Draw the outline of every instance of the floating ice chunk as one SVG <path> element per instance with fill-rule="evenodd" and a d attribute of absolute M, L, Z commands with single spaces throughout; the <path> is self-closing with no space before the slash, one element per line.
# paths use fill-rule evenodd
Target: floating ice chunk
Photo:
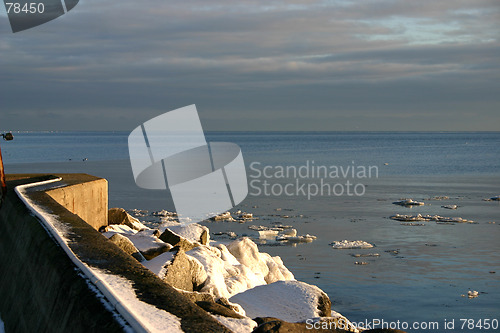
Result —
<path fill-rule="evenodd" d="M 127 212 L 136 217 L 144 217 L 148 215 L 148 210 L 130 209 L 132 210 L 127 211 Z"/>
<path fill-rule="evenodd" d="M 330 245 L 335 249 L 358 249 L 371 248 L 374 246 L 373 245 L 365 241 L 359 240 L 351 241 L 347 240 L 343 240 L 341 241 L 335 241 L 329 244 Z"/>
<path fill-rule="evenodd" d="M 477 291 L 471 291 L 469 290 L 467 294 L 468 298 L 475 298 L 479 296 L 479 292 Z"/>
<path fill-rule="evenodd" d="M 175 212 L 170 212 L 166 210 L 159 210 L 161 211 L 156 211 L 151 213 L 152 216 L 167 217 L 173 217 L 177 216 L 177 213 Z"/>
<path fill-rule="evenodd" d="M 404 206 L 420 206 L 424 205 L 424 202 L 421 202 L 415 201 L 412 199 L 404 199 L 402 200 L 393 202 L 393 204 Z"/>
<path fill-rule="evenodd" d="M 440 207 L 442 207 L 442 208 L 454 210 L 458 208 L 458 206 L 456 205 L 444 205 Z"/>
<path fill-rule="evenodd" d="M 259 238 L 275 238 L 278 234 L 279 233 L 277 230 L 273 230 L 267 229 L 269 230 L 261 230 L 257 231 L 259 235 Z"/>
<path fill-rule="evenodd" d="M 368 253 L 366 254 L 352 254 L 352 256 L 357 258 L 360 257 L 378 257 L 381 255 L 377 253 Z"/>
<path fill-rule="evenodd" d="M 427 219 L 420 214 L 416 215 L 412 215 L 396 214 L 389 217 L 392 219 L 400 221 L 426 221 Z"/>
<path fill-rule="evenodd" d="M 292 243 L 307 243 L 311 242 L 317 238 L 317 237 L 312 235 L 306 234 L 307 235 L 295 236 L 291 236 L 281 235 L 277 237 L 276 238 L 277 241 L 286 241 Z"/>
<path fill-rule="evenodd" d="M 219 236 L 226 235 L 232 238 L 236 238 L 237 236 L 237 234 L 235 232 L 231 231 L 228 231 L 224 232 L 217 232 L 213 233 L 214 235 Z"/>
<path fill-rule="evenodd" d="M 229 211 L 222 213 L 211 218 L 215 221 L 220 221 L 227 220 L 232 221 L 234 220 Z"/>
<path fill-rule="evenodd" d="M 297 230 L 292 228 L 291 228 L 284 230 L 282 233 L 282 235 L 290 237 L 293 237 L 297 236 Z"/>

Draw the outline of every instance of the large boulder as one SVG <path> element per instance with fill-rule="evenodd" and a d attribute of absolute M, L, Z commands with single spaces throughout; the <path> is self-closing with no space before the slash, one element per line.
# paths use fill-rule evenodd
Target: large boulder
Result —
<path fill-rule="evenodd" d="M 208 245 L 209 241 L 209 229 L 205 226 L 196 223 L 192 223 L 187 225 L 177 224 L 171 224 L 165 227 L 169 229 L 169 230 L 182 237 L 194 243 L 199 243 L 203 245 Z"/>
<path fill-rule="evenodd" d="M 123 208 L 112 208 L 108 210 L 108 225 L 114 224 L 118 224 L 118 225 L 122 224 L 126 225 L 135 230 L 139 231 L 148 228 L 137 219 L 128 214 Z"/>
<path fill-rule="evenodd" d="M 172 231 L 166 228 L 160 236 L 159 239 L 166 243 L 168 243 L 175 247 L 178 247 L 184 251 L 188 251 L 192 249 L 197 246 L 199 246 L 197 244 L 192 242 Z"/>
<path fill-rule="evenodd" d="M 331 302 L 328 296 L 322 290 L 315 286 L 303 282 L 292 280 L 294 281 L 280 281 L 265 285 L 258 286 L 233 296 L 228 301 L 241 305 L 245 311 L 247 316 L 251 318 L 260 317 L 275 317 L 288 322 L 298 322 L 317 317 L 329 317 L 331 314 Z"/>
<path fill-rule="evenodd" d="M 126 237 L 130 239 L 137 249 L 138 248 L 147 260 L 150 260 L 156 257 L 165 252 L 169 251 L 174 247 L 170 244 L 166 243 L 158 238 L 157 235 L 158 230 L 147 229 L 131 234 L 127 234 Z"/>
<path fill-rule="evenodd" d="M 202 264 L 196 259 L 187 255 L 182 249 L 178 249 L 177 253 L 170 264 L 166 268 L 166 273 L 163 280 L 172 286 L 186 291 L 199 291 L 207 278 L 207 274 L 204 269 Z"/>
<path fill-rule="evenodd" d="M 140 262 L 144 262 L 146 260 L 142 254 L 141 253 L 128 238 L 122 235 L 117 233 L 110 237 L 109 240 L 116 245 L 121 249 L 128 254 L 132 256 Z"/>

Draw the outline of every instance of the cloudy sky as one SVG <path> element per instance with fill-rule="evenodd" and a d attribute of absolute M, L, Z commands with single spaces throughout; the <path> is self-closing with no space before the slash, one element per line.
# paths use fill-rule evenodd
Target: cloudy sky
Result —
<path fill-rule="evenodd" d="M 164 0 L 132 1 L 81 0 L 68 14 L 39 27 L 13 34 L 3 7 L 0 16 L 0 130 L 130 130 L 152 117 L 179 107 L 196 104 L 206 130 L 500 130 L 500 4 L 499 0 L 367 1 L 331 0 L 256 1 L 202 0 L 168 1 Z"/>

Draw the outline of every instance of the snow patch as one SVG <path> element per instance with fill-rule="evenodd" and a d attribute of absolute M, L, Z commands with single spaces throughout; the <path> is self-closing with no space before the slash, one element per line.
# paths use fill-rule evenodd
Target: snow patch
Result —
<path fill-rule="evenodd" d="M 258 286 L 233 296 L 229 300 L 242 306 L 245 311 L 247 316 L 251 318 L 260 317 L 275 317 L 290 322 L 296 322 L 320 316 L 318 308 L 318 298 L 322 291 L 318 287 L 297 281 L 279 281 L 274 283 L 262 286 Z"/>
<path fill-rule="evenodd" d="M 215 319 L 234 332 L 243 333 L 250 333 L 258 326 L 256 322 L 251 319 L 247 317 L 239 319 L 236 318 L 226 317 L 218 315 L 212 315 Z"/>
<path fill-rule="evenodd" d="M 91 268 L 94 274 L 109 286 L 115 293 L 121 303 L 126 305 L 128 309 L 144 323 L 150 332 L 164 332 L 181 333 L 181 319 L 174 315 L 164 310 L 159 309 L 153 305 L 143 302 L 138 299 L 134 290 L 132 282 L 120 276 L 109 274 L 102 270 L 94 268 Z"/>
<path fill-rule="evenodd" d="M 165 252 L 150 260 L 146 260 L 145 262 L 142 262 L 143 265 L 155 274 L 161 278 L 165 276 L 166 272 L 166 268 L 165 266 L 169 265 L 172 261 L 175 255 L 175 252 Z"/>

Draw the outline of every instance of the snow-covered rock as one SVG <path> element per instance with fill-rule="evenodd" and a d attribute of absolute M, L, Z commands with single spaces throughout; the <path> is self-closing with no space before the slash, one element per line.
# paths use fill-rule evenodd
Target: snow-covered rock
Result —
<path fill-rule="evenodd" d="M 266 253 L 260 253 L 256 244 L 247 237 L 234 241 L 227 246 L 227 248 L 232 255 L 242 264 L 250 268 L 254 273 L 262 275 L 267 283 L 271 283 L 280 280 L 289 280 L 294 279 L 293 275 L 283 264 L 280 257 L 272 257 Z"/>
<path fill-rule="evenodd" d="M 200 290 L 202 292 L 207 292 L 217 297 L 223 297 L 228 298 L 235 294 L 256 286 L 261 285 L 266 283 L 263 276 L 255 273 L 248 267 L 240 263 L 228 250 L 224 245 L 219 244 L 218 247 L 200 246 L 193 249 L 187 252 L 188 255 L 198 260 L 202 265 L 207 274 L 207 278 L 203 286 Z"/>
<path fill-rule="evenodd" d="M 154 230 L 150 230 L 141 231 L 134 234 L 127 234 L 125 235 L 144 256 L 145 258 L 149 260 L 165 252 L 169 251 L 173 246 L 164 242 L 155 236 Z"/>
<path fill-rule="evenodd" d="M 330 316 L 331 312 L 331 302 L 327 295 L 318 287 L 294 280 L 295 281 L 279 281 L 266 285 L 258 286 L 241 293 L 235 295 L 229 299 L 232 302 L 240 304 L 245 311 L 247 316 L 251 318 L 260 317 L 273 317 L 292 322 L 302 321 L 310 318 Z"/>
<path fill-rule="evenodd" d="M 201 263 L 195 258 L 186 254 L 181 248 L 166 267 L 165 265 L 164 267 L 166 271 L 163 277 L 163 280 L 176 288 L 188 291 L 199 291 L 207 279 L 207 273 Z"/>
<path fill-rule="evenodd" d="M 109 238 L 110 241 L 116 245 L 121 249 L 128 254 L 132 256 L 140 262 L 143 262 L 147 260 L 144 257 L 134 245 L 128 238 L 118 233 L 116 233 Z"/>
<path fill-rule="evenodd" d="M 133 229 L 138 231 L 142 230 L 149 229 L 136 218 L 130 215 L 122 208 L 112 208 L 108 210 L 108 225 L 114 225 L 112 224 L 122 225 L 126 225 Z"/>
<path fill-rule="evenodd" d="M 162 232 L 164 232 L 166 228 L 180 236 L 192 242 L 198 242 L 206 246 L 209 242 L 209 229 L 205 226 L 196 223 L 185 225 L 178 223 L 177 224 L 169 223 L 169 225 L 162 224 L 159 229 Z"/>
<path fill-rule="evenodd" d="M 161 278 L 165 277 L 166 271 L 166 267 L 171 264 L 173 259 L 175 255 L 175 252 L 165 252 L 154 258 L 150 260 L 143 262 L 143 265 L 150 270 L 155 274 Z"/>

